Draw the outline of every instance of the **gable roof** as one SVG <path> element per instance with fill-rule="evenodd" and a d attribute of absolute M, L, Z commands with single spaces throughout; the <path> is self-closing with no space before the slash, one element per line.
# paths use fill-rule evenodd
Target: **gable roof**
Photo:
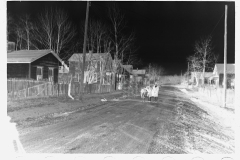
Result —
<path fill-rule="evenodd" d="M 217 74 L 223 74 L 224 72 L 224 64 L 217 63 L 217 65 L 216 63 L 214 69 L 213 73 L 214 75 Z M 235 74 L 235 64 L 227 64 L 227 73 Z"/>
<path fill-rule="evenodd" d="M 18 50 L 20 51 L 16 51 L 8 53 L 7 54 L 7 63 L 31 63 L 36 60 L 50 53 L 51 54 L 53 54 L 61 63 L 61 64 L 65 63 L 59 58 L 60 57 L 51 50 Z"/>
<path fill-rule="evenodd" d="M 131 74 L 134 74 L 135 75 L 132 71 L 133 66 L 131 65 L 122 65 L 121 63 L 121 67 L 125 69 L 125 70 Z"/>
<path fill-rule="evenodd" d="M 132 70 L 133 73 L 137 75 L 145 75 L 146 71 L 145 69 L 141 70 L 137 70 L 139 69 L 135 70 Z"/>
<path fill-rule="evenodd" d="M 99 57 L 106 57 L 110 55 L 109 53 L 86 53 L 86 59 L 84 60 L 88 61 L 93 60 L 97 60 L 101 58 Z M 74 53 L 69 59 L 68 61 L 78 61 L 80 60 L 78 59 L 83 57 L 83 53 Z"/>

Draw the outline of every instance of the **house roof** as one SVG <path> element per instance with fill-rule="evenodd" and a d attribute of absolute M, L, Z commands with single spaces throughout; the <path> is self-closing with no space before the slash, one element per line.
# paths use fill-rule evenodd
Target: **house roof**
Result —
<path fill-rule="evenodd" d="M 110 55 L 111 54 L 105 53 L 86 53 L 86 59 L 84 60 L 88 61 L 91 60 L 95 60 L 100 59 L 100 56 L 102 56 L 102 57 Z M 82 58 L 83 54 L 84 53 L 74 53 L 69 59 L 69 61 L 79 61 L 79 58 Z"/>
<path fill-rule="evenodd" d="M 214 76 L 216 74 L 223 74 L 224 72 L 224 64 L 222 64 L 218 63 L 219 64 L 215 64 L 214 70 L 213 72 Z M 235 64 L 227 64 L 227 73 L 231 73 L 234 74 L 235 72 Z"/>
<path fill-rule="evenodd" d="M 61 63 L 61 64 L 65 63 L 59 58 L 59 56 L 55 54 L 52 50 L 21 50 L 17 51 L 11 52 L 7 54 L 7 63 L 31 63 L 36 60 L 50 53 L 51 54 L 53 54 Z"/>
<path fill-rule="evenodd" d="M 147 70 L 132 70 L 133 73 L 137 75 L 145 75 L 146 71 Z"/>
<path fill-rule="evenodd" d="M 122 67 L 128 72 L 131 74 L 134 74 L 135 75 L 132 71 L 133 66 L 131 65 L 121 65 L 121 67 Z"/>

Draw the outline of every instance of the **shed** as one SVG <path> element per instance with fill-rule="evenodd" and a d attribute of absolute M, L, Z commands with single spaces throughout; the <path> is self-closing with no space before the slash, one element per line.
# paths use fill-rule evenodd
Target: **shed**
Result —
<path fill-rule="evenodd" d="M 31 79 L 39 80 L 43 80 L 54 81 L 56 84 L 58 81 L 58 74 L 59 66 L 61 66 L 64 62 L 59 58 L 57 54 L 56 54 L 51 50 L 21 50 L 17 51 L 11 52 L 7 54 L 7 78 Z"/>

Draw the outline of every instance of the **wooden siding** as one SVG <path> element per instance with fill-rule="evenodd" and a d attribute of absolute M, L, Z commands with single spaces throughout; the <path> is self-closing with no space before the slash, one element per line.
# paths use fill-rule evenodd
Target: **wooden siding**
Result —
<path fill-rule="evenodd" d="M 44 56 L 35 61 L 31 64 L 33 69 L 32 74 L 32 76 L 35 80 L 36 78 L 36 72 L 37 66 L 43 66 L 43 79 L 48 79 L 49 77 L 48 78 L 49 67 L 53 67 L 54 69 L 54 83 L 57 83 L 58 81 L 58 73 L 59 63 L 60 63 L 56 57 L 51 54 L 48 54 Z"/>
<path fill-rule="evenodd" d="M 36 80 L 37 78 L 36 73 L 37 67 L 33 67 L 31 64 L 31 78 Z"/>
<path fill-rule="evenodd" d="M 29 64 L 27 63 L 8 63 L 7 66 L 7 78 L 29 78 Z"/>
<path fill-rule="evenodd" d="M 58 83 L 58 73 L 59 75 L 58 71 L 59 72 L 58 69 L 59 68 L 54 68 L 54 83 Z"/>

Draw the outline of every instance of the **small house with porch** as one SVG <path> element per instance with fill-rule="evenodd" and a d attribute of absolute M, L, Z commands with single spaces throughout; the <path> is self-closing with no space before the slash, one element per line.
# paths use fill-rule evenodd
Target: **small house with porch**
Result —
<path fill-rule="evenodd" d="M 217 63 L 217 65 L 216 63 L 213 71 L 213 75 L 210 78 L 211 82 L 215 84 L 215 85 L 219 87 L 219 86 L 221 87 L 223 86 L 224 70 L 224 64 Z M 227 64 L 226 68 L 227 78 L 227 85 L 228 89 L 230 87 L 234 87 L 235 83 L 235 64 Z"/>
<path fill-rule="evenodd" d="M 20 51 L 15 51 L 7 53 L 7 78 L 27 79 L 42 80 L 52 81 L 55 83 L 59 82 L 58 81 L 58 74 L 59 66 L 62 66 L 63 62 L 59 57 L 57 54 L 56 54 L 51 50 L 18 50 Z"/>

